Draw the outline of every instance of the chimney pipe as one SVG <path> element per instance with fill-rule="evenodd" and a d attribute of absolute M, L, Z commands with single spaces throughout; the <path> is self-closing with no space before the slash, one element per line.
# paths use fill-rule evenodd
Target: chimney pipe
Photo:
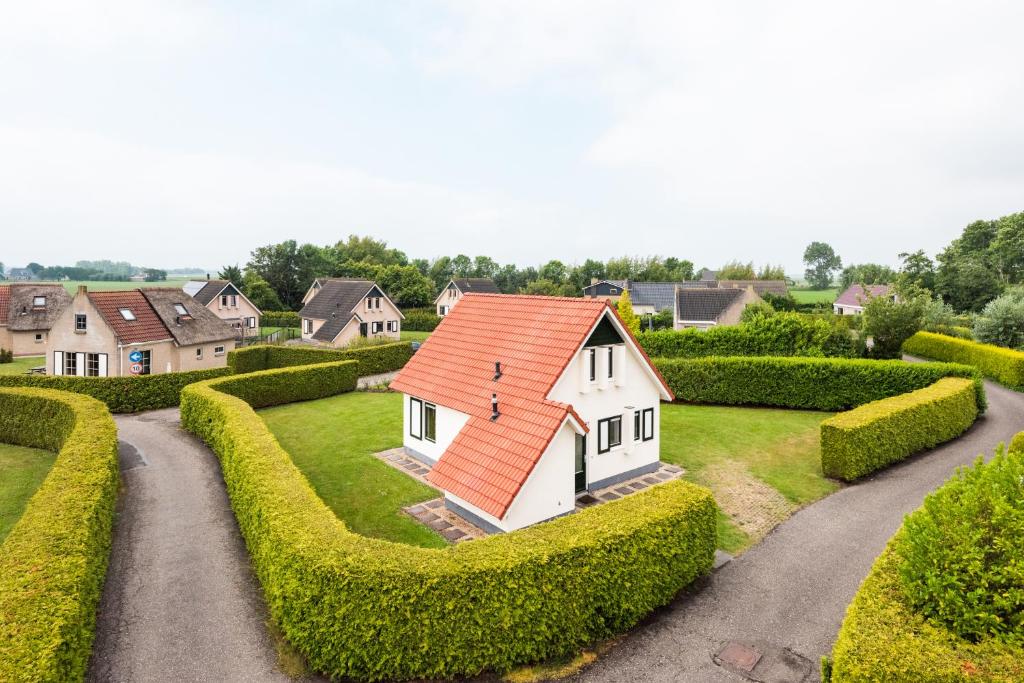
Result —
<path fill-rule="evenodd" d="M 492 401 L 492 413 L 491 420 L 496 421 L 500 414 L 498 408 L 498 401 L 496 393 L 492 395 L 491 403 Z"/>
<path fill-rule="evenodd" d="M 78 295 L 83 295 L 87 294 L 87 286 L 83 284 L 79 284 L 77 290 Z"/>
<path fill-rule="evenodd" d="M 500 361 L 495 361 L 495 370 L 494 381 L 496 381 L 502 376 L 501 363 Z"/>

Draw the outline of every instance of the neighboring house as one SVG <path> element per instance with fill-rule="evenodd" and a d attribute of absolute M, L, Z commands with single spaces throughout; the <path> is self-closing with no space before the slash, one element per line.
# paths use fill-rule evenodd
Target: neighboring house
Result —
<path fill-rule="evenodd" d="M 717 271 L 710 270 L 705 268 L 701 272 L 699 280 L 707 282 L 713 282 L 717 280 Z"/>
<path fill-rule="evenodd" d="M 602 299 L 610 303 L 617 302 L 621 295 L 627 288 L 629 284 L 629 280 L 604 280 L 596 278 L 591 278 L 591 284 L 583 288 L 583 297 L 590 299 Z"/>
<path fill-rule="evenodd" d="M 763 297 L 767 294 L 781 297 L 785 297 L 789 296 L 788 286 L 785 280 L 721 280 L 717 282 L 719 288 L 732 288 L 745 289 L 751 287 L 759 297 Z"/>
<path fill-rule="evenodd" d="M 39 279 L 37 274 L 27 268 L 12 268 L 8 271 L 7 278 L 13 281 L 35 281 Z"/>
<path fill-rule="evenodd" d="M 48 354 L 50 332 L 54 322 L 71 301 L 71 297 L 62 285 L 21 283 L 0 284 L 0 348 L 12 351 L 15 356 L 30 356 Z"/>
<path fill-rule="evenodd" d="M 748 305 L 762 301 L 751 286 L 745 289 L 733 288 L 690 288 L 678 287 L 675 293 L 674 329 L 678 330 L 690 328 L 705 329 L 720 325 L 734 325 L 739 323 L 743 311 Z"/>
<path fill-rule="evenodd" d="M 338 347 L 346 346 L 359 337 L 375 339 L 399 339 L 401 322 L 405 317 L 398 308 L 374 282 L 366 280 L 332 278 L 318 280 L 319 286 L 300 312 L 302 339 Z"/>
<path fill-rule="evenodd" d="M 438 316 L 446 316 L 455 305 L 465 294 L 474 293 L 491 293 L 496 294 L 501 293 L 491 278 L 462 278 L 460 279 L 452 279 L 435 300 L 436 312 Z"/>
<path fill-rule="evenodd" d="M 854 284 L 847 288 L 835 301 L 833 307 L 834 313 L 838 315 L 855 315 L 863 313 L 865 304 L 870 297 L 890 297 L 891 285 L 866 285 Z M 891 296 L 895 300 L 895 295 Z"/>
<path fill-rule="evenodd" d="M 695 288 L 704 288 L 715 287 L 716 283 L 711 281 L 653 282 L 622 280 L 596 280 L 583 290 L 585 298 L 596 298 L 603 299 L 611 303 L 617 302 L 623 290 L 629 291 L 634 312 L 639 315 L 652 315 L 667 309 L 671 310 L 674 306 L 676 287 Z"/>
<path fill-rule="evenodd" d="M 442 322 L 392 382 L 390 388 L 403 394 L 403 443 L 407 453 L 432 467 L 427 480 L 443 490 L 446 506 L 487 531 L 510 531 L 573 512 L 577 495 L 656 470 L 660 463 L 660 401 L 673 401 L 673 393 L 614 311 L 605 301 L 595 299 L 470 293 Z"/>
<path fill-rule="evenodd" d="M 100 376 L 129 376 L 225 367 L 228 352 L 234 349 L 236 333 L 231 326 L 181 290 L 170 288 L 150 288 L 89 293 L 85 286 L 80 286 L 74 298 L 54 323 L 51 333 L 51 352 L 47 356 L 47 373 L 55 375 Z"/>
<path fill-rule="evenodd" d="M 324 283 L 326 283 L 331 278 L 321 277 L 319 278 L 315 278 L 310 287 L 304 295 L 302 301 L 303 305 L 307 304 L 320 290 Z"/>
<path fill-rule="evenodd" d="M 261 311 L 231 282 L 227 280 L 188 281 L 183 287 L 183 291 L 205 306 L 219 318 L 224 320 L 236 330 L 236 335 L 240 338 L 259 335 Z"/>

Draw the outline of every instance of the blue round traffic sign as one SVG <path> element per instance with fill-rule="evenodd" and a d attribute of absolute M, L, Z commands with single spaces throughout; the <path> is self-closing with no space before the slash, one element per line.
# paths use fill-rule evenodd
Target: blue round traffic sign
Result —
<path fill-rule="evenodd" d="M 142 351 L 134 350 L 130 352 L 129 357 L 130 362 L 135 363 L 140 363 L 143 358 Z"/>

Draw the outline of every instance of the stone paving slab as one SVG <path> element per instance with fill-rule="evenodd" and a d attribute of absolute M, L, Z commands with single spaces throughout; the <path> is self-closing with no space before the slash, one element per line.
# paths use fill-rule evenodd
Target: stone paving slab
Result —
<path fill-rule="evenodd" d="M 666 463 L 662 463 L 658 470 L 600 489 L 594 490 L 577 496 L 576 507 L 577 511 L 602 503 L 619 499 L 658 484 L 683 476 L 684 470 L 678 466 Z"/>

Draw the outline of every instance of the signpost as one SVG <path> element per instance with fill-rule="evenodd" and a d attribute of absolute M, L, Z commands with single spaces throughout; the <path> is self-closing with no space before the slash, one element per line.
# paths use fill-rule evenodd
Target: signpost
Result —
<path fill-rule="evenodd" d="M 129 373 L 133 375 L 138 375 L 142 373 L 143 369 L 142 363 L 143 355 L 141 351 L 137 350 L 134 350 L 129 353 L 128 358 L 131 364 L 129 367 Z"/>

